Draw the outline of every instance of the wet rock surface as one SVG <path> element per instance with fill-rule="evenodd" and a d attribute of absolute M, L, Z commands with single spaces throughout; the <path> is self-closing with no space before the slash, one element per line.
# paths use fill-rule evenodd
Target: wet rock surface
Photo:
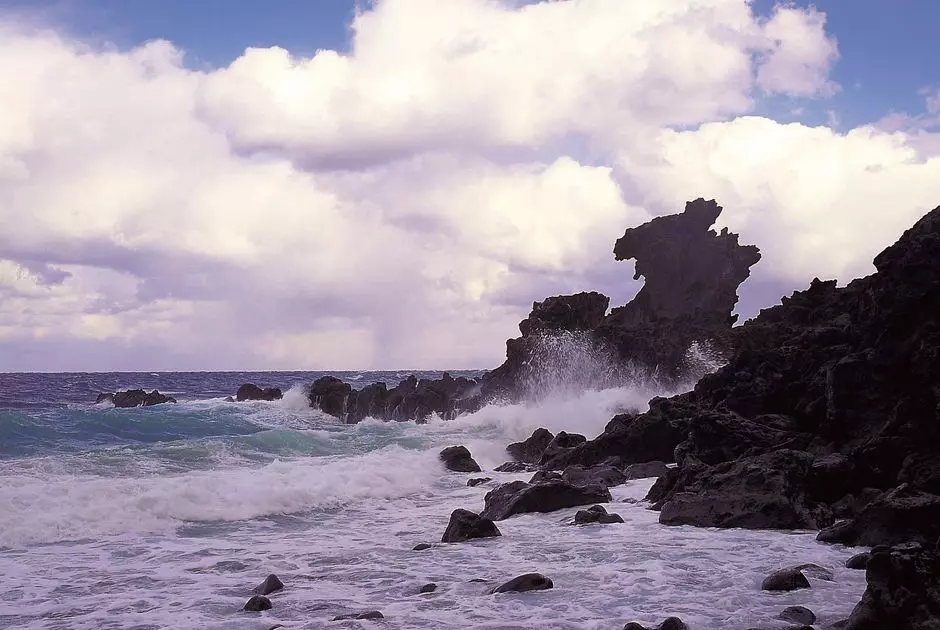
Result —
<path fill-rule="evenodd" d="M 177 403 L 176 399 L 162 394 L 158 391 L 154 390 L 149 393 L 141 389 L 136 389 L 110 393 L 102 393 L 97 396 L 95 404 L 99 404 L 103 402 L 111 402 L 116 408 L 131 408 L 158 405 L 158 404 Z"/>
<path fill-rule="evenodd" d="M 444 449 L 439 453 L 439 458 L 448 470 L 456 472 L 466 472 L 470 473 L 477 472 L 481 472 L 481 468 L 472 457 L 470 452 L 465 446 L 452 446 Z"/>
<path fill-rule="evenodd" d="M 502 485 L 484 495 L 485 507 L 481 515 L 494 521 L 502 520 L 517 514 L 536 512 L 550 512 L 572 507 L 610 501 L 611 496 L 607 488 L 601 485 L 587 486 L 576 486 L 561 480 L 552 480 L 539 483 L 531 484 L 519 480 Z"/>
<path fill-rule="evenodd" d="M 501 536 L 501 533 L 492 520 L 481 516 L 473 512 L 463 509 L 458 509 L 453 511 L 448 525 L 440 541 L 447 543 L 452 543 L 475 539 Z"/>
<path fill-rule="evenodd" d="M 539 573 L 527 573 L 514 578 L 493 589 L 491 593 L 523 592 L 552 589 L 554 585 L 551 579 Z"/>
<path fill-rule="evenodd" d="M 239 402 L 246 401 L 272 401 L 281 399 L 283 396 L 281 389 L 272 387 L 266 388 L 262 388 L 254 384 L 247 383 L 240 386 L 236 392 L 235 401 Z"/>

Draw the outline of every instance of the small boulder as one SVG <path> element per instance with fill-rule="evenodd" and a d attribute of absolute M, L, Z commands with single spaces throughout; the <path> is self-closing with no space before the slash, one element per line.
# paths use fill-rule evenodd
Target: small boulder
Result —
<path fill-rule="evenodd" d="M 419 593 L 423 594 L 427 593 L 431 593 L 437 590 L 438 586 L 436 583 L 427 583 L 420 588 Z"/>
<path fill-rule="evenodd" d="M 269 401 L 278 400 L 283 397 L 282 391 L 278 388 L 262 388 L 249 382 L 240 386 L 236 393 L 235 399 L 237 402 L 248 401 Z"/>
<path fill-rule="evenodd" d="M 869 560 L 871 556 L 871 552 L 863 552 L 850 557 L 845 563 L 845 567 L 854 570 L 862 570 L 866 569 Z"/>
<path fill-rule="evenodd" d="M 339 615 L 332 618 L 331 621 L 354 620 L 373 620 L 382 619 L 385 617 L 380 611 L 375 610 L 362 613 L 354 613 Z"/>
<path fill-rule="evenodd" d="M 456 472 L 481 472 L 481 468 L 472 457 L 469 450 L 463 446 L 452 446 L 444 449 L 440 452 L 439 457 L 447 469 Z"/>
<path fill-rule="evenodd" d="M 280 579 L 274 574 L 270 574 L 263 582 L 254 588 L 252 592 L 255 594 L 264 596 L 277 591 L 282 590 L 284 586 Z"/>
<path fill-rule="evenodd" d="M 623 628 L 623 630 L 688 630 L 688 626 L 683 621 L 677 617 L 669 617 L 658 626 L 655 628 L 648 628 L 636 622 L 628 622 Z"/>
<path fill-rule="evenodd" d="M 415 551 L 420 551 L 429 549 L 433 547 L 433 545 L 428 543 L 420 543 L 416 545 L 415 545 L 412 550 Z"/>
<path fill-rule="evenodd" d="M 797 566 L 776 571 L 764 579 L 761 586 L 762 590 L 771 591 L 791 591 L 803 588 L 810 588 L 810 584 L 806 577 Z"/>
<path fill-rule="evenodd" d="M 544 428 L 537 428 L 531 436 L 522 442 L 513 443 L 506 447 L 506 451 L 517 461 L 526 463 L 535 464 L 539 462 L 545 450 L 553 440 L 554 436 L 551 432 Z"/>
<path fill-rule="evenodd" d="M 817 616 L 809 609 L 802 606 L 789 606 L 782 611 L 778 616 L 779 619 L 803 626 L 809 626 L 815 623 Z"/>
<path fill-rule="evenodd" d="M 471 487 L 475 487 L 482 484 L 486 483 L 492 480 L 491 478 L 487 477 L 483 477 L 481 478 L 472 478 L 467 481 L 467 486 Z"/>
<path fill-rule="evenodd" d="M 585 510 L 579 510 L 576 514 L 574 520 L 574 524 L 586 524 L 599 523 L 603 524 L 620 523 L 624 522 L 623 518 L 618 514 L 610 514 L 602 505 L 595 505 Z"/>
<path fill-rule="evenodd" d="M 553 583 L 551 579 L 539 573 L 528 573 L 517 577 L 493 589 L 490 593 L 521 592 L 540 590 L 545 590 L 553 588 Z"/>
<path fill-rule="evenodd" d="M 253 595 L 246 603 L 243 608 L 244 611 L 254 612 L 258 612 L 271 609 L 272 605 L 271 600 L 262 595 Z"/>
<path fill-rule="evenodd" d="M 536 512 L 544 513 L 566 508 L 592 504 L 610 502 L 611 498 L 609 490 L 603 485 L 585 486 L 578 486 L 562 481 L 551 481 L 535 484 L 529 484 L 523 481 L 516 481 L 499 486 L 484 496 L 485 506 L 482 516 L 495 521 L 504 519 L 516 514 Z"/>
<path fill-rule="evenodd" d="M 110 401 L 116 408 L 131 408 L 169 403 L 177 403 L 176 399 L 162 394 L 158 391 L 154 390 L 148 393 L 141 389 L 137 389 L 113 393 L 99 394 L 96 399 L 96 404 L 107 401 Z"/>
<path fill-rule="evenodd" d="M 579 434 L 571 434 L 561 431 L 554 437 L 545 449 L 539 461 L 539 464 L 545 464 L 576 447 L 586 443 L 586 437 Z"/>
<path fill-rule="evenodd" d="M 441 540 L 446 543 L 452 543 L 475 539 L 501 536 L 501 533 L 492 520 L 488 519 L 468 510 L 462 509 L 457 509 L 452 512 L 450 520 Z"/>

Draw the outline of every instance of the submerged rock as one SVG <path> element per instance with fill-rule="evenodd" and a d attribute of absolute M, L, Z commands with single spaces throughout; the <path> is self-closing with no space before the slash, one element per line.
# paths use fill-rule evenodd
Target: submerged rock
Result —
<path fill-rule="evenodd" d="M 264 596 L 283 589 L 284 586 L 280 579 L 274 574 L 270 574 L 263 582 L 253 589 L 253 593 Z"/>
<path fill-rule="evenodd" d="M 433 547 L 433 545 L 429 543 L 418 543 L 411 549 L 414 551 L 421 551 L 429 549 Z"/>
<path fill-rule="evenodd" d="M 481 515 L 494 521 L 505 519 L 516 514 L 535 512 L 550 512 L 565 508 L 611 501 L 611 496 L 607 488 L 601 485 L 587 486 L 576 486 L 567 482 L 554 480 L 536 484 L 519 481 L 504 484 L 487 493 L 484 498 L 485 508 Z"/>
<path fill-rule="evenodd" d="M 272 401 L 281 399 L 284 396 L 280 388 L 262 388 L 249 382 L 240 386 L 236 393 L 235 399 L 237 402 L 246 401 Z"/>
<path fill-rule="evenodd" d="M 481 468 L 472 457 L 469 450 L 464 446 L 452 446 L 444 449 L 439 453 L 439 458 L 444 464 L 447 469 L 456 472 L 481 472 Z"/>
<path fill-rule="evenodd" d="M 272 609 L 272 604 L 269 598 L 262 595 L 253 595 L 246 603 L 243 608 L 244 611 L 253 612 L 258 612 Z"/>
<path fill-rule="evenodd" d="M 467 481 L 467 486 L 471 487 L 475 487 L 479 485 L 484 484 L 493 480 L 488 477 L 483 477 L 481 478 L 472 478 Z"/>
<path fill-rule="evenodd" d="M 688 630 L 688 626 L 678 617 L 669 617 L 658 626 L 655 628 L 649 628 L 640 624 L 637 622 L 628 622 L 623 628 L 623 630 Z"/>
<path fill-rule="evenodd" d="M 141 389 L 136 389 L 112 393 L 103 393 L 98 395 L 95 404 L 99 404 L 103 402 L 111 402 L 116 408 L 131 408 L 169 403 L 177 403 L 176 399 L 162 394 L 158 391 L 154 390 L 148 393 Z"/>
<path fill-rule="evenodd" d="M 501 536 L 501 533 L 492 520 L 481 516 L 473 512 L 463 509 L 457 509 L 452 512 L 449 523 L 440 541 L 447 543 L 452 543 L 475 539 Z"/>
<path fill-rule="evenodd" d="M 540 573 L 528 573 L 523 575 L 516 577 L 491 590 L 491 593 L 520 592 L 524 592 L 538 590 L 545 590 L 553 588 L 553 581 Z"/>
<path fill-rule="evenodd" d="M 422 594 L 431 593 L 437 590 L 438 586 L 436 583 L 426 583 L 419 589 L 419 593 Z"/>
<path fill-rule="evenodd" d="M 331 621 L 354 620 L 374 620 L 383 619 L 384 615 L 378 610 L 371 611 L 360 613 L 353 613 L 338 615 L 332 618 Z"/>

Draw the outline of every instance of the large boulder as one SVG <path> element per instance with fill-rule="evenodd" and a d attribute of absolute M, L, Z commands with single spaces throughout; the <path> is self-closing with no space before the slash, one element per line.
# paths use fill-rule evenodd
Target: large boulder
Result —
<path fill-rule="evenodd" d="M 351 385 L 333 376 L 324 376 L 314 381 L 309 391 L 309 398 L 311 406 L 318 409 L 327 414 L 345 421 L 347 413 L 349 398 L 353 390 Z"/>
<path fill-rule="evenodd" d="M 754 529 L 818 529 L 832 524 L 831 510 L 824 504 L 814 502 L 807 494 L 806 483 L 814 457 L 802 451 L 781 450 L 711 466 L 698 463 L 696 467 L 689 466 L 680 471 L 676 483 L 661 502 L 660 522 L 669 525 L 693 525 L 705 527 L 738 527 Z"/>
<path fill-rule="evenodd" d="M 484 498 L 485 506 L 482 516 L 495 521 L 502 520 L 517 514 L 535 512 L 550 512 L 566 508 L 611 501 L 611 496 L 607 488 L 601 485 L 585 486 L 577 486 L 558 479 L 536 484 L 530 484 L 523 481 L 516 481 L 504 484 L 487 493 Z"/>
<path fill-rule="evenodd" d="M 237 402 L 248 401 L 272 401 L 281 399 L 284 396 L 280 388 L 262 388 L 254 384 L 247 383 L 240 386 L 236 393 L 235 399 Z"/>
<path fill-rule="evenodd" d="M 452 513 L 449 523 L 442 537 L 442 542 L 449 543 L 460 542 L 478 538 L 499 537 L 501 533 L 493 521 L 468 510 L 462 509 L 456 509 Z"/>
<path fill-rule="evenodd" d="M 940 630 L 940 554 L 914 544 L 893 549 L 888 548 L 874 551 L 866 567 L 867 588 L 861 600 L 854 610 L 844 628 L 848 630 L 884 630 L 891 628 L 910 630 Z"/>
<path fill-rule="evenodd" d="M 920 491 L 904 484 L 884 494 L 864 508 L 856 518 L 836 524 L 820 532 L 817 538 L 823 542 L 836 543 L 852 546 L 892 545 L 910 541 L 932 544 L 940 538 L 940 496 Z"/>

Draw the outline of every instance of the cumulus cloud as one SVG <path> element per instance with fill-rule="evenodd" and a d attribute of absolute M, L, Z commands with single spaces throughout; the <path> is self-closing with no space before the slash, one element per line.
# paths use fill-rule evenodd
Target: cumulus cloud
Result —
<path fill-rule="evenodd" d="M 822 98 L 836 89 L 827 75 L 838 51 L 821 13 L 783 5 L 764 20 L 740 0 L 681 0 L 665 4 L 598 0 L 524 3 L 490 0 L 381 0 L 355 19 L 351 53 L 325 51 L 300 59 L 281 49 L 250 49 L 224 69 L 194 71 L 173 43 L 157 40 L 130 50 L 88 45 L 60 32 L 25 28 L 20 20 L 0 24 L 0 77 L 0 122 L 0 369 L 153 369 L 489 367 L 495 365 L 532 301 L 553 293 L 598 289 L 623 302 L 637 289 L 630 265 L 612 261 L 611 245 L 624 228 L 679 209 L 689 197 L 716 197 L 727 209 L 722 221 L 766 252 L 752 282 L 762 305 L 818 274 L 847 278 L 867 270 L 872 255 L 940 197 L 937 160 L 919 153 L 910 130 L 856 129 L 845 134 L 753 116 L 767 95 Z"/>

